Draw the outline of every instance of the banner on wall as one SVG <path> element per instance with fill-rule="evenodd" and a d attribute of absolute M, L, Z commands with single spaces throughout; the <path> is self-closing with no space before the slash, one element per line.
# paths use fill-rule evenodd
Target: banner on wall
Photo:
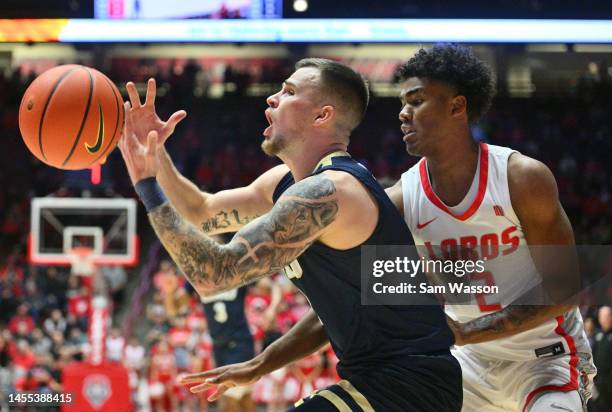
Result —
<path fill-rule="evenodd" d="M 63 393 L 71 395 L 71 402 L 67 404 L 62 404 L 61 412 L 112 412 L 121 411 L 130 412 L 134 410 L 131 402 L 128 373 L 125 367 L 117 363 L 104 363 L 97 365 L 83 362 L 70 365 L 63 369 L 62 374 Z"/>

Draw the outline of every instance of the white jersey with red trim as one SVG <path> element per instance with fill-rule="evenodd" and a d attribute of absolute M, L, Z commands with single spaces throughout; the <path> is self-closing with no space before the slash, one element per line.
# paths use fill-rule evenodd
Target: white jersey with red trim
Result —
<path fill-rule="evenodd" d="M 497 295 L 480 294 L 473 297 L 472 304 L 460 304 L 446 305 L 446 313 L 462 323 L 503 308 L 539 284 L 541 280 L 528 249 L 523 230 L 511 202 L 507 176 L 508 160 L 515 151 L 511 149 L 482 143 L 480 147 L 479 164 L 473 188 L 468 194 L 474 200 L 464 199 L 465 211 L 454 212 L 440 200 L 433 190 L 430 182 L 426 159 L 422 159 L 401 176 L 405 219 L 413 235 L 416 245 L 425 245 L 420 252 L 427 258 L 450 257 L 456 252 L 459 256 L 467 249 L 484 261 L 485 271 L 475 277 L 473 273 L 471 281 L 481 279 L 483 285 L 496 285 L 500 288 Z M 532 329 L 503 339 L 466 346 L 472 352 L 495 359 L 518 360 L 533 359 L 537 357 L 591 351 L 583 330 L 582 319 L 577 309 Z"/>

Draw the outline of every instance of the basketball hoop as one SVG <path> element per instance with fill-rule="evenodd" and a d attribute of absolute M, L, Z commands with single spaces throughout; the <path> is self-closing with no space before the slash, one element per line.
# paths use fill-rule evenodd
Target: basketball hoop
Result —
<path fill-rule="evenodd" d="M 71 266 L 71 273 L 78 276 L 90 276 L 93 274 L 95 266 L 94 259 L 94 249 L 87 247 L 80 246 L 68 250 L 67 253 L 68 254 Z"/>

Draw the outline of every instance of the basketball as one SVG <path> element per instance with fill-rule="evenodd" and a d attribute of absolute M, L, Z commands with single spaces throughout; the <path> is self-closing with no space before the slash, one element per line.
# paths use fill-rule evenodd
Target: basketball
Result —
<path fill-rule="evenodd" d="M 124 118 L 123 102 L 117 87 L 101 72 L 85 66 L 69 64 L 55 67 L 46 71 L 37 77 L 27 89 L 21 101 L 19 112 L 19 126 L 23 140 L 33 155 L 46 164 L 61 169 L 77 170 L 87 168 L 97 163 L 102 163 L 117 144 L 122 130 Z"/>

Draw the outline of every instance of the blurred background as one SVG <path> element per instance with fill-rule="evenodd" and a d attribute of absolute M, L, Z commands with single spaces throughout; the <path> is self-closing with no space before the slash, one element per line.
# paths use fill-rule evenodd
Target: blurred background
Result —
<path fill-rule="evenodd" d="M 422 47 L 437 41 L 466 42 L 494 69 L 498 90 L 491 111 L 473 129 L 474 139 L 514 148 L 549 165 L 557 180 L 561 201 L 574 227 L 577 245 L 608 245 L 612 243 L 612 3 L 604 0 L 568 0 L 562 3 L 543 0 L 498 0 L 459 2 L 440 0 L 333 1 L 305 0 L 176 1 L 171 5 L 157 0 L 3 0 L 0 4 L 0 164 L 0 350 L 0 410 L 7 410 L 8 394 L 18 391 L 60 393 L 87 379 L 75 373 L 73 365 L 91 364 L 104 369 L 88 381 L 87 405 L 70 410 L 218 410 L 218 406 L 187 393 L 186 389 L 173 383 L 177 373 L 206 370 L 214 366 L 210 326 L 203 305 L 163 251 L 148 224 L 142 207 L 137 206 L 137 237 L 126 226 L 114 234 L 122 243 L 134 245 L 126 261 L 92 265 L 86 254 L 61 250 L 63 261 L 42 263 L 32 259 L 32 240 L 48 229 L 30 226 L 36 212 L 40 219 L 62 214 L 59 207 L 32 209 L 33 198 L 134 199 L 135 195 L 117 150 L 100 167 L 74 172 L 51 169 L 29 154 L 18 132 L 18 104 L 29 83 L 44 70 L 68 62 L 95 67 L 115 82 L 125 96 L 125 82 L 134 80 L 143 95 L 147 78 L 155 77 L 158 85 L 157 109 L 162 119 L 182 108 L 189 113 L 166 145 L 179 171 L 207 192 L 248 185 L 254 178 L 278 162 L 265 156 L 259 148 L 265 126 L 265 97 L 277 91 L 297 60 L 309 56 L 332 58 L 347 63 L 370 81 L 373 96 L 365 120 L 353 135 L 349 150 L 385 184 L 393 183 L 419 159 L 406 155 L 398 120 L 400 104 L 394 78 L 395 69 Z M 256 353 L 289 329 L 308 309 L 308 302 L 281 274 L 247 288 L 243 304 Z M 279 411 L 308 393 L 337 379 L 333 351 L 326 349 L 258 382 L 251 393 L 260 410 Z M 610 310 L 601 307 L 612 303 L 610 281 L 584 294 L 581 309 L 591 342 L 611 334 Z M 425 19 L 520 19 L 496 30 L 485 27 L 468 35 L 468 28 L 481 27 L 473 20 L 429 20 Z M 595 357 L 600 373 L 612 374 L 612 350 L 610 345 Z M 593 410 L 612 410 L 612 405 L 591 405 Z M 559 19 L 551 29 L 541 19 Z M 113 397 L 124 390 L 127 404 Z"/>

